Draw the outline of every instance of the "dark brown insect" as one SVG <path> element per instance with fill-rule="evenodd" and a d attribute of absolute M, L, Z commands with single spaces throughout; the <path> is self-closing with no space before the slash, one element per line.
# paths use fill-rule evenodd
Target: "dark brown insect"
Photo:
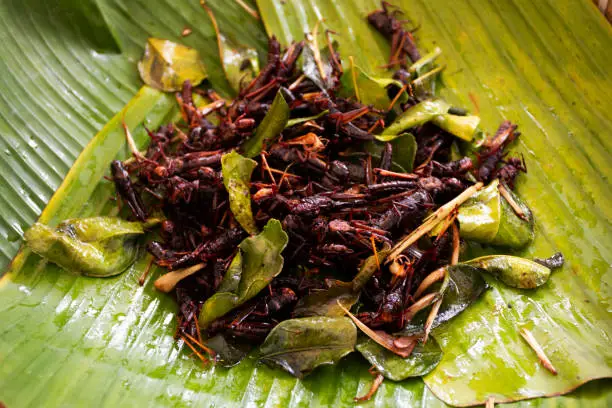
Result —
<path fill-rule="evenodd" d="M 408 65 L 405 58 L 407 55 L 413 63 L 420 59 L 420 54 L 416 46 L 412 33 L 403 28 L 404 21 L 398 20 L 397 16 L 402 14 L 400 10 L 395 10 L 391 11 L 392 6 L 384 0 L 382 3 L 383 9 L 374 11 L 368 15 L 368 21 L 374 27 L 391 42 L 391 53 L 389 65 L 399 64 L 403 69 Z"/>
<path fill-rule="evenodd" d="M 115 186 L 117 192 L 128 206 L 135 217 L 141 221 L 145 221 L 147 217 L 147 214 L 144 208 L 144 205 L 140 196 L 135 190 L 129 175 L 122 162 L 115 160 L 111 163 L 111 173 Z"/>

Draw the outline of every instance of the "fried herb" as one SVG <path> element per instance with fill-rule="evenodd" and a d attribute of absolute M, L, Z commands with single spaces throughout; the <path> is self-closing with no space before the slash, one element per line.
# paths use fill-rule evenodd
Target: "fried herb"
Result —
<path fill-rule="evenodd" d="M 176 91 L 181 90 L 185 81 L 190 81 L 192 85 L 197 85 L 207 77 L 204 66 L 197 51 L 189 47 L 166 40 L 154 38 L 149 38 L 146 45 L 143 57 L 139 63 L 138 67 L 142 80 L 148 85 L 166 92 Z"/>
<path fill-rule="evenodd" d="M 342 317 L 306 317 L 304 318 L 292 319 L 284 321 L 274 328 L 265 340 L 261 347 L 261 361 L 281 368 L 300 379 L 320 365 L 337 363 L 341 358 L 354 351 L 357 335 L 356 329 L 349 319 Z"/>
<path fill-rule="evenodd" d="M 143 224 L 139 222 L 129 222 L 116 217 L 93 217 L 87 218 L 65 220 L 54 229 L 40 223 L 36 223 L 24 233 L 24 238 L 29 248 L 36 253 L 44 257 L 68 271 L 94 277 L 107 277 L 116 275 L 126 270 L 135 260 L 139 252 L 138 237 L 144 234 Z"/>
<path fill-rule="evenodd" d="M 256 295 L 271 282 L 273 278 L 281 272 L 284 260 L 281 254 L 287 244 L 287 236 L 277 220 L 271 219 L 259 235 L 247 238 L 242 242 L 215 294 L 207 300 L 202 307 L 199 317 L 200 326 L 204 328 L 217 319 Z"/>
<path fill-rule="evenodd" d="M 221 161 L 222 165 L 222 170 L 223 182 L 228 193 L 230 208 L 233 215 L 243 228 L 250 234 L 257 234 L 258 230 L 253 217 L 251 206 L 250 183 L 252 173 L 257 164 L 254 160 L 247 159 L 234 151 L 223 156 Z"/>
<path fill-rule="evenodd" d="M 551 272 L 549 268 L 539 263 L 523 258 L 507 255 L 490 255 L 473 259 L 466 262 L 466 264 L 476 266 L 483 269 L 507 285 L 513 287 L 523 289 L 532 289 L 541 286 L 549 279 Z"/>

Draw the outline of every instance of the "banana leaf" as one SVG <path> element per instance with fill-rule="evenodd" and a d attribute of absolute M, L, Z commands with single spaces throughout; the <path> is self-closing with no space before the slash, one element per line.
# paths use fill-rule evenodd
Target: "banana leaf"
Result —
<path fill-rule="evenodd" d="M 492 290 L 453 323 L 432 332 L 446 353 L 438 368 L 423 381 L 385 382 L 367 406 L 423 406 L 468 405 L 491 394 L 498 400 L 565 393 L 591 378 L 610 376 L 609 319 L 611 246 L 610 171 L 612 123 L 607 113 L 611 105 L 609 67 L 612 30 L 590 2 L 563 0 L 445 1 L 406 0 L 398 3 L 415 25 L 421 25 L 416 38 L 424 52 L 439 46 L 445 51 L 439 63 L 447 65 L 443 98 L 480 114 L 482 127 L 492 132 L 503 117 L 518 122 L 523 135 L 517 150 L 525 154 L 530 173 L 519 181 L 518 192 L 535 212 L 537 235 L 534 245 L 514 254 L 529 257 L 563 251 L 568 261 L 540 290 L 530 293 L 507 289 L 491 280 Z M 217 54 L 214 30 L 197 1 L 143 0 L 122 1 L 6 0 L 0 8 L 0 27 L 4 40 L 0 63 L 0 265 L 6 265 L 17 251 L 23 231 L 40 216 L 40 221 L 53 225 L 68 217 L 116 214 L 112 185 L 102 179 L 112 158 L 127 156 L 121 125 L 123 117 L 140 147 L 148 141 L 143 125 L 152 128 L 175 117 L 174 98 L 145 87 L 123 108 L 141 86 L 135 66 L 148 36 L 180 41 L 200 51 L 212 85 L 223 94 L 231 94 Z M 365 363 L 356 358 L 345 359 L 336 367 L 322 367 L 303 381 L 258 363 L 253 355 L 234 368 L 202 367 L 172 336 L 176 324 L 174 299 L 153 289 L 154 271 L 142 288 L 137 282 L 149 259 L 143 258 L 121 276 L 104 280 L 69 275 L 22 249 L 0 279 L 0 401 L 7 406 L 255 406 L 351 406 L 353 396 L 365 394 L 372 380 Z M 371 75 L 384 76 L 380 64 L 388 59 L 388 44 L 364 23 L 364 14 L 380 6 L 376 1 L 257 1 L 264 26 L 233 1 L 209 2 L 220 22 L 240 41 L 255 47 L 264 56 L 265 28 L 286 42 L 313 28 L 316 19 L 326 18 L 324 25 L 339 32 L 340 53 L 350 56 Z M 516 406 L 569 406 L 604 407 L 612 404 L 610 380 L 590 381 L 567 396 L 517 402 Z M 554 378 L 540 367 L 534 355 L 517 334 L 522 324 L 531 330 L 560 370 Z M 473 247 L 468 258 L 493 252 L 490 248 Z M 193 29 L 191 36 L 179 37 L 185 25 Z M 516 393 L 517 376 L 528 381 Z M 72 165 L 84 146 L 100 128 L 77 161 Z"/>

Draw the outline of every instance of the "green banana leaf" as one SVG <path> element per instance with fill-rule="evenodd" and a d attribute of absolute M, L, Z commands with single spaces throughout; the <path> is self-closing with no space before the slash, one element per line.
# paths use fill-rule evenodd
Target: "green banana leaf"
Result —
<path fill-rule="evenodd" d="M 444 97 L 454 104 L 480 112 L 483 128 L 492 132 L 503 117 L 519 123 L 523 135 L 517 149 L 525 155 L 530 173 L 519 181 L 518 191 L 535 212 L 537 240 L 518 256 L 544 256 L 561 249 L 569 261 L 537 292 L 509 290 L 490 280 L 494 289 L 455 321 L 432 332 L 446 353 L 438 368 L 423 381 L 385 382 L 367 406 L 423 406 L 468 405 L 492 395 L 497 401 L 566 393 L 591 378 L 610 377 L 609 319 L 611 246 L 610 171 L 612 122 L 607 113 L 611 106 L 609 68 L 612 29 L 589 1 L 515 0 L 444 1 L 406 0 L 398 3 L 420 29 L 416 34 L 421 49 L 443 48 L 440 64 L 446 64 Z M 197 1 L 143 0 L 124 1 L 6 0 L 0 7 L 0 29 L 4 38 L 0 64 L 0 254 L 0 265 L 7 265 L 19 247 L 22 233 L 47 206 L 39 221 L 53 225 L 68 217 L 116 214 L 112 185 L 102 179 L 112 158 L 127 156 L 121 124 L 124 118 L 139 146 L 148 141 L 143 125 L 153 128 L 176 117 L 173 97 L 145 87 L 123 108 L 141 86 L 135 66 L 148 36 L 180 41 L 197 49 L 204 60 L 211 85 L 224 94 L 231 94 L 217 55 L 215 32 Z M 303 381 L 257 363 L 253 355 L 234 368 L 204 367 L 173 339 L 176 305 L 171 297 L 153 290 L 154 271 L 142 288 L 136 282 L 149 261 L 145 257 L 118 278 L 98 279 L 70 275 L 22 249 L 0 280 L 0 401 L 8 407 L 39 406 L 238 406 L 350 406 L 355 395 L 365 394 L 372 380 L 365 363 L 356 358 L 345 359 L 336 367 L 322 367 Z M 326 18 L 324 25 L 338 32 L 340 52 L 374 75 L 384 75 L 380 66 L 388 57 L 388 44 L 364 23 L 364 15 L 380 6 L 374 0 L 257 1 L 264 26 L 233 1 L 208 2 L 224 30 L 265 56 L 265 29 L 285 42 L 303 37 L 319 18 Z M 611 406 L 610 380 L 589 382 L 567 396 L 518 402 L 516 406 Z M 521 340 L 517 329 L 525 326 L 533 332 L 560 371 L 556 378 L 541 368 L 532 352 Z M 179 37 L 185 25 L 194 30 L 190 36 Z M 492 252 L 474 246 L 471 256 Z M 82 149 L 98 130 L 102 129 L 73 164 Z"/>

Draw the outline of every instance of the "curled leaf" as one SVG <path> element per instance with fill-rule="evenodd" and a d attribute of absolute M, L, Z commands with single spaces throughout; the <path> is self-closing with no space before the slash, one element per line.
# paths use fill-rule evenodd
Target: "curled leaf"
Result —
<path fill-rule="evenodd" d="M 376 136 L 377 139 L 381 141 L 390 141 L 398 137 L 403 132 L 411 128 L 422 125 L 430 121 L 435 117 L 447 113 L 450 105 L 444 101 L 439 99 L 433 100 L 426 100 L 414 105 L 397 117 L 395 121 L 385 128 L 381 135 Z"/>
<path fill-rule="evenodd" d="M 461 236 L 466 239 L 477 242 L 508 247 L 517 248 L 524 246 L 533 239 L 534 234 L 532 213 L 529 209 L 518 197 L 508 190 L 516 203 L 522 210 L 523 218 L 519 217 L 513 209 L 501 195 L 499 189 L 499 180 L 496 179 L 464 203 L 459 209 L 458 214 Z"/>
<path fill-rule="evenodd" d="M 480 267 L 507 285 L 512 287 L 524 289 L 529 289 L 538 287 L 544 284 L 549 279 L 551 272 L 549 268 L 539 263 L 524 258 L 507 255 L 490 255 L 468 260 L 465 264 Z"/>
<path fill-rule="evenodd" d="M 451 134 L 465 141 L 471 141 L 478 128 L 480 121 L 480 117 L 472 115 L 467 116 L 463 116 L 448 114 L 442 114 L 444 115 L 439 115 L 433 118 L 432 121 L 435 125 L 441 128 Z"/>
<path fill-rule="evenodd" d="M 242 149 L 245 156 L 251 158 L 259 155 L 267 143 L 277 138 L 286 126 L 289 120 L 290 109 L 280 90 L 276 95 L 270 108 L 256 130 L 254 135 L 243 144 Z"/>
<path fill-rule="evenodd" d="M 283 321 L 270 332 L 261 347 L 261 361 L 281 368 L 300 379 L 317 367 L 324 364 L 333 364 L 354 350 L 357 338 L 357 330 L 350 320 L 344 317 L 306 317 Z"/>
<path fill-rule="evenodd" d="M 37 222 L 23 235 L 27 245 L 36 253 L 67 270 L 89 276 L 100 277 L 107 277 L 116 275 L 126 270 L 135 260 L 138 254 L 137 237 L 144 234 L 143 225 L 138 222 L 129 222 L 116 217 L 91 217 L 93 218 L 73 219 L 63 221 L 55 230 Z"/>
<path fill-rule="evenodd" d="M 357 343 L 356 348 L 366 359 L 371 364 L 388 379 L 395 381 L 401 381 L 407 378 L 414 377 L 419 377 L 425 375 L 434 369 L 441 360 L 443 353 L 436 341 L 432 337 L 425 343 L 418 341 L 411 354 L 407 357 L 401 357 L 394 353 L 382 347 L 371 339 L 363 338 Z"/>
<path fill-rule="evenodd" d="M 222 166 L 223 183 L 229 195 L 230 208 L 233 215 L 243 228 L 250 234 L 257 234 L 258 230 L 254 220 L 251 207 L 250 182 L 252 172 L 257 165 L 254 160 L 243 157 L 238 153 L 234 151 L 223 155 L 221 160 Z"/>
<path fill-rule="evenodd" d="M 252 298 L 270 283 L 272 279 L 281 272 L 284 260 L 281 254 L 288 242 L 288 235 L 283 231 L 280 221 L 271 218 L 260 234 L 247 238 L 240 243 L 239 250 L 232 261 L 217 292 L 203 304 L 199 317 L 200 327 L 205 328 L 213 321 Z"/>
<path fill-rule="evenodd" d="M 381 141 L 390 141 L 396 138 L 403 132 L 411 128 L 422 125 L 431 121 L 439 127 L 459 138 L 467 141 L 471 141 L 476 133 L 480 118 L 476 116 L 462 116 L 449 114 L 448 112 L 451 107 L 448 103 L 440 99 L 432 99 L 423 101 L 411 107 L 405 111 L 379 135 L 375 137 Z"/>
<path fill-rule="evenodd" d="M 146 84 L 163 91 L 170 92 L 182 89 L 183 83 L 188 80 L 195 86 L 204 80 L 207 76 L 204 66 L 197 51 L 189 47 L 166 40 L 154 38 L 149 38 L 145 47 L 145 51 L 141 60 L 138 64 L 138 68 L 142 79 Z"/>

